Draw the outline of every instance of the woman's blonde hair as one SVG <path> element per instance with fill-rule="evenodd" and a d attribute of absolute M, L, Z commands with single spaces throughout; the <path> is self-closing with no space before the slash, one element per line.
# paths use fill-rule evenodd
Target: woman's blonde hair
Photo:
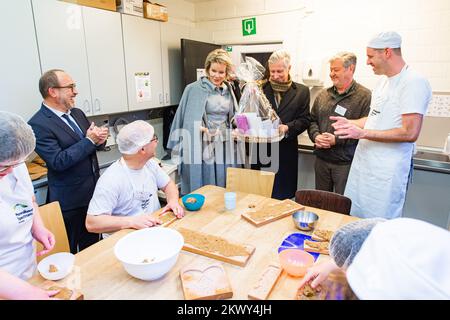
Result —
<path fill-rule="evenodd" d="M 209 53 L 205 61 L 205 71 L 207 75 L 212 64 L 213 63 L 225 64 L 226 66 L 226 72 L 227 78 L 229 77 L 233 64 L 231 59 L 229 55 L 226 50 L 220 49 L 215 49 Z"/>

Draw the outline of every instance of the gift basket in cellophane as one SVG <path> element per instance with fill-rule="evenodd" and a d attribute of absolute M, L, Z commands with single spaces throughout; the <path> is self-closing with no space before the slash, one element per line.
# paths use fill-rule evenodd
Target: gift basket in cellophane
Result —
<path fill-rule="evenodd" d="M 280 121 L 278 116 L 263 92 L 261 86 L 262 80 L 264 76 L 265 68 L 255 59 L 251 57 L 246 57 L 244 62 L 239 65 L 236 69 L 236 75 L 243 87 L 242 94 L 239 104 L 239 109 L 235 116 L 235 123 L 237 127 L 233 132 L 233 138 L 249 142 L 267 142 L 267 143 L 280 141 L 285 135 L 279 133 L 278 128 Z"/>

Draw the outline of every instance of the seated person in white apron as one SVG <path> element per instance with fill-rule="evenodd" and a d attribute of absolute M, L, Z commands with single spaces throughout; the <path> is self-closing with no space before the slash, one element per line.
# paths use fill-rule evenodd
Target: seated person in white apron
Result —
<path fill-rule="evenodd" d="M 32 183 L 25 164 L 25 160 L 35 148 L 35 138 L 31 127 L 21 118 L 14 114 L 1 111 L 0 116 L 0 255 L 0 299 L 48 299 L 59 291 L 45 291 L 26 282 L 36 272 L 36 255 L 43 255 L 52 250 L 55 244 L 55 237 L 44 225 L 41 219 L 35 199 Z M 40 252 L 36 253 L 33 244 L 33 240 L 40 242 L 45 249 Z"/>
<path fill-rule="evenodd" d="M 167 200 L 167 204 L 163 212 L 171 210 L 179 218 L 184 217 L 184 211 L 179 202 L 179 192 L 175 184 L 159 165 L 152 159 L 155 155 L 158 139 L 154 133 L 154 128 L 145 121 L 137 120 L 123 127 L 117 136 L 118 147 L 122 157 L 108 168 L 100 177 L 89 205 L 86 221 L 87 230 L 91 232 L 102 233 L 104 238 L 116 231 L 123 229 L 141 229 L 154 226 L 161 223 L 160 219 L 150 214 L 161 208 L 158 197 L 158 189 L 164 190 Z"/>

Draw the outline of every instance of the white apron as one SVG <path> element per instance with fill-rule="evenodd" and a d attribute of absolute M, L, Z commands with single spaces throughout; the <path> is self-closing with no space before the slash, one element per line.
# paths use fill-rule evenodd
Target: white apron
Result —
<path fill-rule="evenodd" d="M 379 142 L 361 139 L 356 149 L 344 194 L 352 200 L 351 215 L 363 218 L 383 217 L 389 219 L 400 217 L 402 213 L 414 149 L 414 143 L 407 142 L 395 143 Z M 364 129 L 384 130 L 402 127 L 402 115 L 399 86 L 403 86 L 402 80 L 408 71 L 406 64 L 400 73 L 384 81 L 373 91 L 371 109 Z"/>
<path fill-rule="evenodd" d="M 15 170 L 0 180 L 0 268 L 24 280 L 28 280 L 33 274 L 36 268 L 36 261 L 31 230 L 33 222 L 33 209 L 32 198 L 34 194 L 32 184 L 26 168 L 25 163 L 13 169 Z"/>

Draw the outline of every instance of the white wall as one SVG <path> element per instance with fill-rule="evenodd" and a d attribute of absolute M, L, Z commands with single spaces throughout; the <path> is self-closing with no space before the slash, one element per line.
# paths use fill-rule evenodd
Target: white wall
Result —
<path fill-rule="evenodd" d="M 210 30 L 197 27 L 195 21 L 195 4 L 187 1 L 181 0 L 157 0 L 158 3 L 167 6 L 169 18 L 167 22 L 184 26 L 189 30 L 189 39 L 206 42 L 212 42 L 213 40 L 212 34 Z"/>
<path fill-rule="evenodd" d="M 195 20 L 197 29 L 211 32 L 213 42 L 220 44 L 235 44 L 283 41 L 285 47 L 292 54 L 294 72 L 301 75 L 304 61 L 312 59 L 326 59 L 338 51 L 344 50 L 356 52 L 359 61 L 355 76 L 356 80 L 372 89 L 378 78 L 373 75 L 371 68 L 366 65 L 365 46 L 372 35 L 377 32 L 390 29 L 398 31 L 403 37 L 402 51 L 407 63 L 426 76 L 429 80 L 434 91 L 450 91 L 450 0 L 431 0 L 427 1 L 417 0 L 348 0 L 344 1 L 326 0 L 249 0 L 245 1 L 229 0 L 225 4 L 222 0 L 195 3 Z M 256 16 L 257 32 L 255 36 L 241 36 L 241 19 Z M 327 77 L 326 85 L 331 85 Z"/>

